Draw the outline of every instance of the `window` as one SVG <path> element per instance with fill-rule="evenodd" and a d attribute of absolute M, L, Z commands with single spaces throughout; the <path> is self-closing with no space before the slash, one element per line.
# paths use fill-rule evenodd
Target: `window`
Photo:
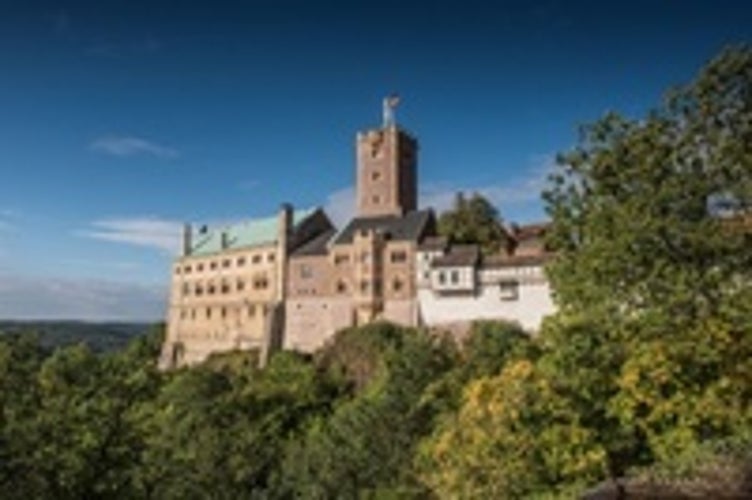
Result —
<path fill-rule="evenodd" d="M 425 280 L 429 280 L 430 276 L 430 272 L 429 271 L 425 271 L 424 273 L 423 271 L 423 279 Z"/>
<path fill-rule="evenodd" d="M 347 291 L 347 286 L 345 282 L 341 280 L 337 283 L 336 289 L 338 293 L 346 293 Z"/>
<path fill-rule="evenodd" d="M 247 308 L 247 313 L 248 317 L 252 317 L 255 316 L 255 305 L 249 305 Z"/>
<path fill-rule="evenodd" d="M 254 279 L 254 283 L 253 285 L 255 289 L 266 289 L 268 286 L 268 279 L 264 276 L 260 276 L 255 278 Z"/>
<path fill-rule="evenodd" d="M 390 256 L 391 262 L 394 263 L 403 263 L 407 261 L 407 252 L 403 251 L 404 250 L 401 250 L 397 251 L 393 251 Z"/>
<path fill-rule="evenodd" d="M 198 263 L 196 267 L 197 272 L 199 272 L 203 271 L 204 267 L 203 263 Z"/>
<path fill-rule="evenodd" d="M 381 179 L 381 172 L 377 171 L 373 171 L 371 175 L 371 180 L 373 181 L 377 181 Z"/>
<path fill-rule="evenodd" d="M 181 310 L 180 317 L 180 319 L 185 319 L 187 315 L 187 311 L 185 310 Z"/>
<path fill-rule="evenodd" d="M 300 268 L 300 277 L 303 279 L 309 279 L 313 276 L 313 272 L 311 267 L 307 264 L 303 264 Z"/>
<path fill-rule="evenodd" d="M 227 314 L 227 310 L 226 307 L 222 307 L 221 310 L 221 314 L 222 318 L 226 318 Z"/>
<path fill-rule="evenodd" d="M 379 204 L 381 201 L 381 197 L 378 195 L 373 195 L 372 198 L 372 203 L 377 204 Z"/>
<path fill-rule="evenodd" d="M 275 254 L 273 253 L 269 253 L 267 256 L 267 262 L 271 262 L 270 263 L 275 261 Z"/>
<path fill-rule="evenodd" d="M 373 287 L 374 293 L 379 294 L 381 293 L 382 289 L 382 284 L 381 280 L 377 279 L 373 281 Z"/>
<path fill-rule="evenodd" d="M 208 285 L 207 292 L 209 295 L 213 295 L 216 291 L 216 288 L 214 284 L 211 283 Z"/>
<path fill-rule="evenodd" d="M 174 273 L 175 271 L 175 274 L 179 275 L 181 273 L 181 269 L 180 267 L 176 267 Z"/>
<path fill-rule="evenodd" d="M 213 260 L 210 264 L 210 268 L 211 270 L 215 270 L 217 267 L 217 263 L 214 261 Z"/>
<path fill-rule="evenodd" d="M 450 276 L 452 285 L 453 284 L 458 284 L 460 280 L 459 271 L 455 270 L 452 270 Z"/>
<path fill-rule="evenodd" d="M 197 284 L 195 288 L 195 295 L 198 296 L 202 296 L 204 292 L 203 286 L 201 284 Z"/>
<path fill-rule="evenodd" d="M 361 281 L 360 286 L 360 291 L 363 292 L 368 292 L 368 291 L 370 288 L 369 282 L 367 281 Z"/>
<path fill-rule="evenodd" d="M 230 286 L 227 282 L 223 282 L 221 285 L 221 292 L 222 294 L 226 294 L 230 292 Z"/>
<path fill-rule="evenodd" d="M 206 310 L 206 317 L 207 319 L 211 318 L 211 316 L 212 312 L 211 307 L 207 307 Z"/>
<path fill-rule="evenodd" d="M 184 283 L 182 287 L 182 292 L 183 296 L 188 296 L 190 292 L 190 287 L 188 283 Z"/>
<path fill-rule="evenodd" d="M 440 285 L 444 285 L 446 282 L 446 276 L 444 271 L 442 271 L 438 273 L 438 281 Z"/>
<path fill-rule="evenodd" d="M 237 283 L 236 287 L 237 291 L 241 291 L 244 290 L 245 286 L 245 282 L 242 280 L 238 280 Z"/>
<path fill-rule="evenodd" d="M 245 257 L 238 257 L 236 263 L 238 267 L 240 267 L 245 265 L 246 261 Z"/>
<path fill-rule="evenodd" d="M 194 320 L 195 320 L 196 316 L 196 312 L 195 309 L 191 309 L 191 319 Z"/>
<path fill-rule="evenodd" d="M 261 262 L 261 255 L 254 255 L 252 258 L 252 262 L 253 264 L 257 264 Z"/>
<path fill-rule="evenodd" d="M 231 264 L 231 260 L 229 259 L 225 259 L 222 264 L 223 268 L 229 268 Z"/>
<path fill-rule="evenodd" d="M 397 278 L 393 281 L 392 285 L 392 289 L 396 292 L 397 292 L 401 291 L 403 287 L 403 283 L 401 279 Z"/>
<path fill-rule="evenodd" d="M 336 254 L 334 258 L 334 261 L 335 265 L 339 265 L 350 262 L 350 256 L 347 254 Z"/>
<path fill-rule="evenodd" d="M 501 300 L 510 301 L 517 300 L 519 296 L 519 283 L 516 281 L 503 281 L 499 283 L 500 297 Z"/>
<path fill-rule="evenodd" d="M 190 265 L 186 265 L 188 266 L 185 266 L 184 272 L 187 274 L 191 272 L 192 269 Z"/>

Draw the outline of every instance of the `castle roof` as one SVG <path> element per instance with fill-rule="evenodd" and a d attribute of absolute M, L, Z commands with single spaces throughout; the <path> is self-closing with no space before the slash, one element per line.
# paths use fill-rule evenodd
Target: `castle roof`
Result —
<path fill-rule="evenodd" d="M 314 256 L 327 255 L 328 251 L 328 243 L 336 234 L 337 230 L 333 228 L 323 232 L 306 243 L 305 243 L 296 249 L 290 254 L 294 257 L 301 256 Z"/>
<path fill-rule="evenodd" d="M 223 251 L 274 243 L 278 237 L 278 216 L 248 220 L 215 228 L 202 227 L 195 231 L 189 254 L 193 256 L 198 255 L 207 255 Z M 293 225 L 297 227 L 318 210 L 317 209 L 297 210 L 293 212 Z M 222 244 L 225 238 L 225 245 Z"/>
<path fill-rule="evenodd" d="M 438 257 L 432 261 L 432 267 L 438 268 L 443 267 L 465 267 L 474 266 L 478 263 L 480 256 L 480 250 L 478 245 L 472 244 L 464 244 L 462 245 L 455 245 L 451 246 L 448 253 L 440 257 Z"/>
<path fill-rule="evenodd" d="M 391 215 L 353 218 L 348 224 L 334 239 L 333 244 L 348 244 L 352 242 L 356 234 L 362 231 L 374 231 L 379 232 L 391 240 L 398 241 L 419 241 L 427 229 L 434 221 L 433 211 L 428 209 L 409 212 L 403 216 Z"/>
<path fill-rule="evenodd" d="M 421 241 L 419 247 L 420 251 L 444 251 L 447 247 L 449 243 L 447 238 L 443 236 L 428 236 Z"/>
<path fill-rule="evenodd" d="M 543 252 L 535 254 L 517 255 L 497 254 L 484 257 L 482 266 L 485 268 L 502 268 L 513 267 L 536 266 L 542 265 L 550 259 L 552 258 L 552 254 Z"/>

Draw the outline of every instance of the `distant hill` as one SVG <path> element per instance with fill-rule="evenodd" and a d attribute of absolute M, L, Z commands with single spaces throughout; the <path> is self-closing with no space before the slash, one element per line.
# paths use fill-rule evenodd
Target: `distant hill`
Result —
<path fill-rule="evenodd" d="M 0 334 L 15 334 L 29 332 L 38 334 L 42 345 L 49 348 L 80 343 L 85 343 L 93 350 L 99 352 L 107 352 L 117 350 L 123 347 L 135 336 L 143 334 L 154 325 L 149 323 L 133 323 L 107 322 L 99 323 L 76 321 L 6 321 L 0 320 Z"/>

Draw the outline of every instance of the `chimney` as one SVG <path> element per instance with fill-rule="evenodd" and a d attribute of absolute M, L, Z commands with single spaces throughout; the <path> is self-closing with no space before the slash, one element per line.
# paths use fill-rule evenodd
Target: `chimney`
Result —
<path fill-rule="evenodd" d="M 278 219 L 278 237 L 277 242 L 278 248 L 276 261 L 279 284 L 276 291 L 276 299 L 281 302 L 284 301 L 286 295 L 288 254 L 292 243 L 290 240 L 293 232 L 293 208 L 291 204 L 287 203 L 283 203 L 280 208 Z"/>
<path fill-rule="evenodd" d="M 223 250 L 228 248 L 229 246 L 229 236 L 227 232 L 223 231 L 221 234 L 221 247 Z"/>
<path fill-rule="evenodd" d="M 190 223 L 185 223 L 183 230 L 183 256 L 188 256 L 191 254 L 192 246 L 192 228 Z"/>
<path fill-rule="evenodd" d="M 289 243 L 289 238 L 292 233 L 293 227 L 293 206 L 288 203 L 282 203 L 280 209 L 278 223 L 278 241 L 285 246 L 285 249 L 288 249 Z"/>

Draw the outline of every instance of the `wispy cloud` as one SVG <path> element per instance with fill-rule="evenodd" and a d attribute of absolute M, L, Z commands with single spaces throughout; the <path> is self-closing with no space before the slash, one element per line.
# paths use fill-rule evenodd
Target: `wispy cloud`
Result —
<path fill-rule="evenodd" d="M 355 214 L 355 188 L 352 186 L 340 189 L 328 195 L 327 199 L 324 205 L 325 211 L 336 227 L 343 227 Z"/>
<path fill-rule="evenodd" d="M 439 213 L 451 208 L 458 192 L 471 193 L 479 193 L 500 209 L 503 216 L 517 218 L 538 217 L 542 214 L 541 199 L 541 192 L 545 186 L 548 175 L 553 171 L 555 164 L 554 155 L 536 155 L 531 157 L 527 167 L 518 176 L 501 180 L 495 184 L 477 185 L 448 182 L 431 183 L 424 185 L 419 194 L 419 203 L 421 207 L 432 208 Z M 355 188 L 351 186 L 332 192 L 327 198 L 324 208 L 329 217 L 340 228 L 355 215 L 356 197 Z"/>
<path fill-rule="evenodd" d="M 163 286 L 100 280 L 28 276 L 0 272 L 0 319 L 72 319 L 94 321 L 154 321 L 164 317 L 167 293 L 167 288 Z"/>
<path fill-rule="evenodd" d="M 77 235 L 106 241 L 155 248 L 171 254 L 177 254 L 180 248 L 182 226 L 181 222 L 151 217 L 142 217 L 138 218 L 116 218 L 93 221 L 89 229 L 78 231 Z"/>
<path fill-rule="evenodd" d="M 0 209 L 0 232 L 5 231 L 13 231 L 16 227 L 15 221 L 19 215 L 16 211 L 8 209 Z"/>
<path fill-rule="evenodd" d="M 518 212 L 520 208 L 532 205 L 539 205 L 541 201 L 541 193 L 546 184 L 547 176 L 554 171 L 555 161 L 553 155 L 536 155 L 530 158 L 529 164 L 519 176 L 501 180 L 492 184 L 477 186 L 454 183 L 440 183 L 428 184 L 420 192 L 420 205 L 424 207 L 432 207 L 438 212 L 444 211 L 451 207 L 458 192 L 471 193 L 477 192 L 487 198 L 491 203 L 500 208 L 502 215 L 506 216 Z"/>
<path fill-rule="evenodd" d="M 134 136 L 108 135 L 96 139 L 88 147 L 93 151 L 119 157 L 126 157 L 140 155 L 149 155 L 163 159 L 173 159 L 178 157 L 179 153 L 176 149 L 163 145 L 158 144 L 149 140 L 139 137 Z"/>

